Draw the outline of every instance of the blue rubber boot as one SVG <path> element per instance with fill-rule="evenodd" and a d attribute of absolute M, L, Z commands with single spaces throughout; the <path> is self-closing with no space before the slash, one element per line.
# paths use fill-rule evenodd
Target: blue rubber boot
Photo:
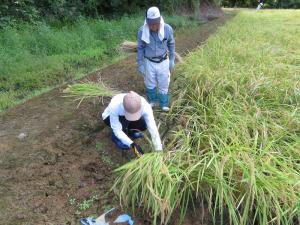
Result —
<path fill-rule="evenodd" d="M 169 94 L 163 94 L 159 93 L 158 97 L 159 95 L 160 107 L 161 107 L 163 111 L 169 111 Z"/>
<path fill-rule="evenodd" d="M 116 137 L 114 133 L 112 133 L 112 141 L 116 144 L 119 149 L 124 150 L 129 150 L 130 148 L 130 147 L 123 143 L 120 139 Z"/>
<path fill-rule="evenodd" d="M 152 107 L 155 106 L 155 105 L 158 100 L 156 88 L 152 89 L 150 89 L 146 88 L 146 94 L 148 101 L 151 105 Z"/>

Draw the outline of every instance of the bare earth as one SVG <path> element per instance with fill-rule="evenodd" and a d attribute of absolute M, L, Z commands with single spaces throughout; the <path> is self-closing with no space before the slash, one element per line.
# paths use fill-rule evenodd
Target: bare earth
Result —
<path fill-rule="evenodd" d="M 77 104 L 70 99 L 62 97 L 62 87 L 32 99 L 8 111 L 0 117 L 0 224 L 10 225 L 23 224 L 31 224 L 35 225 L 46 224 L 60 225 L 65 224 L 79 224 L 79 218 L 90 215 L 99 215 L 105 210 L 119 204 L 112 194 L 107 194 L 114 179 L 112 171 L 117 166 L 127 162 L 130 157 L 123 157 L 122 153 L 118 151 L 111 141 L 111 131 L 98 119 L 99 113 L 103 111 L 110 99 L 103 99 L 103 105 L 101 101 L 86 101 L 77 109 Z M 134 90 L 142 94 L 144 93 L 144 86 L 142 77 L 136 73 L 135 56 L 131 55 L 124 60 L 89 75 L 86 79 L 93 80 L 101 79 L 108 85 L 122 91 Z M 196 28 L 181 31 L 176 33 L 176 51 L 183 55 L 201 44 L 232 16 L 227 16 L 217 19 Z M 79 209 L 76 203 L 82 203 L 84 199 L 90 198 L 97 195 L 96 199 L 88 210 Z M 202 224 L 198 217 L 200 213 L 189 215 L 185 222 L 186 225 L 193 224 Z M 134 224 L 150 224 L 147 220 L 136 219 Z M 26 137 L 22 139 L 17 138 L 20 133 L 24 133 Z"/>

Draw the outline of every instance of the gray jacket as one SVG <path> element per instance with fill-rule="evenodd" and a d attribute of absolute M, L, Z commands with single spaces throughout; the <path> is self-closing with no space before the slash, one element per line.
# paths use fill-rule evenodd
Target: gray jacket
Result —
<path fill-rule="evenodd" d="M 165 36 L 162 42 L 159 38 L 158 33 L 159 32 L 154 32 L 150 31 L 150 44 L 148 44 L 143 41 L 142 40 L 142 36 L 143 26 L 139 28 L 138 35 L 137 60 L 139 67 L 143 62 L 144 58 L 149 58 L 160 57 L 166 54 L 167 50 L 169 53 L 170 60 L 174 60 L 175 58 L 175 41 L 173 33 L 173 30 L 171 26 L 167 24 L 164 24 L 164 30 Z"/>

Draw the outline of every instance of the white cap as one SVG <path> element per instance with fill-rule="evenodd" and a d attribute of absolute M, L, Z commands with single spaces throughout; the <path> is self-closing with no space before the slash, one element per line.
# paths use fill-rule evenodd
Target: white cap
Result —
<path fill-rule="evenodd" d="M 159 9 L 156 7 L 150 7 L 147 11 L 146 16 L 146 20 L 148 25 L 160 23 L 161 17 Z"/>

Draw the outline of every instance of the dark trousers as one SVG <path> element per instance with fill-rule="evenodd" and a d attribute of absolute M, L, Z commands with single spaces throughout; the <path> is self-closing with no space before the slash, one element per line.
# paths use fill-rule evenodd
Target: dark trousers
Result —
<path fill-rule="evenodd" d="M 131 136 L 131 134 L 137 132 L 144 131 L 148 128 L 147 127 L 146 123 L 143 117 L 136 121 L 130 121 L 126 120 L 125 116 L 119 116 L 119 120 L 122 125 L 122 128 L 123 132 Z M 107 126 L 111 127 L 110 124 L 110 116 L 108 116 L 104 121 L 104 122 Z"/>

